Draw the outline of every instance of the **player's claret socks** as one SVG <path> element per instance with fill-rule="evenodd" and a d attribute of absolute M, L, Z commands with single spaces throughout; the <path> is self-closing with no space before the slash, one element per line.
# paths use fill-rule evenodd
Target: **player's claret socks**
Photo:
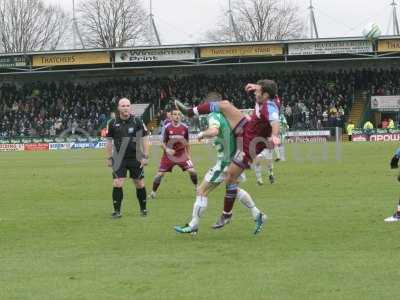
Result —
<path fill-rule="evenodd" d="M 192 182 L 196 187 L 198 183 L 198 178 L 197 173 L 190 173 L 190 177 Z"/>
<path fill-rule="evenodd" d="M 212 112 L 220 112 L 220 109 L 219 102 L 208 102 L 204 103 L 192 108 L 190 108 L 186 106 L 181 102 L 179 100 L 175 99 L 174 101 L 176 108 L 180 111 L 185 115 L 191 118 L 192 117 L 196 115 L 201 115 L 208 114 Z"/>
<path fill-rule="evenodd" d="M 153 189 L 151 190 L 155 193 L 158 189 L 158 188 L 160 185 L 162 180 L 162 176 L 157 176 L 157 174 L 154 178 L 153 185 Z"/>
<path fill-rule="evenodd" d="M 227 184 L 226 187 L 226 192 L 224 200 L 224 212 L 229 213 L 232 211 L 235 199 L 236 199 L 238 191 L 238 185 L 236 184 Z"/>

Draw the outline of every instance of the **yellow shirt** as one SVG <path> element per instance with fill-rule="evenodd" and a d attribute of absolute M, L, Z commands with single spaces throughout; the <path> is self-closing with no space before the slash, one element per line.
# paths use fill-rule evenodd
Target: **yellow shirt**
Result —
<path fill-rule="evenodd" d="M 374 128 L 372 123 L 369 121 L 368 121 L 364 124 L 363 129 L 373 129 Z"/>
<path fill-rule="evenodd" d="M 390 129 L 394 129 L 395 127 L 394 122 L 391 118 L 390 120 L 387 128 Z"/>
<path fill-rule="evenodd" d="M 350 123 L 349 125 L 348 123 L 346 130 L 347 128 L 347 133 L 348 135 L 352 135 L 352 131 L 354 130 L 355 126 L 354 124 Z"/>

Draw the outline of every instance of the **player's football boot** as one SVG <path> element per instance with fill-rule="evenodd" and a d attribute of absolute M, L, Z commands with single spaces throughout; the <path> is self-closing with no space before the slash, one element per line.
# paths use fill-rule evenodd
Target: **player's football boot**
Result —
<path fill-rule="evenodd" d="M 141 210 L 140 211 L 140 216 L 145 217 L 148 215 L 148 211 L 145 209 Z"/>
<path fill-rule="evenodd" d="M 260 212 L 257 216 L 256 220 L 255 221 L 256 224 L 254 232 L 255 235 L 259 233 L 262 229 L 267 219 L 267 216 L 263 213 Z"/>
<path fill-rule="evenodd" d="M 122 216 L 121 212 L 117 211 L 114 211 L 111 215 L 112 218 L 114 219 L 118 219 L 122 217 Z"/>
<path fill-rule="evenodd" d="M 391 216 L 384 219 L 385 222 L 395 222 L 400 221 L 400 214 L 396 213 L 395 214 Z"/>
<path fill-rule="evenodd" d="M 261 179 L 257 179 L 257 184 L 259 185 L 263 185 L 264 183 L 262 179 L 260 178 Z"/>
<path fill-rule="evenodd" d="M 193 228 L 189 226 L 189 224 L 184 225 L 186 226 L 175 226 L 174 229 L 177 233 L 188 234 L 196 235 L 198 232 L 198 228 Z"/>
<path fill-rule="evenodd" d="M 156 198 L 156 194 L 153 190 L 150 195 L 151 199 L 155 199 Z"/>
<path fill-rule="evenodd" d="M 215 229 L 219 229 L 225 226 L 225 225 L 230 223 L 232 218 L 232 214 L 228 215 L 224 214 L 222 214 L 218 220 L 217 220 L 215 224 L 212 225 L 212 228 Z"/>
<path fill-rule="evenodd" d="M 187 115 L 188 115 L 188 107 L 187 107 L 181 102 L 177 99 L 176 100 L 175 98 L 174 103 L 176 107 L 182 114 Z"/>
<path fill-rule="evenodd" d="M 273 175 L 269 175 L 269 180 L 272 185 L 275 181 L 275 177 Z"/>

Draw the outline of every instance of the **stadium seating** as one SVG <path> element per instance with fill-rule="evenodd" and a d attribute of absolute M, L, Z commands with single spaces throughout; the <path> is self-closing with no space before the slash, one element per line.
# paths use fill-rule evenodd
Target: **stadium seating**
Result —
<path fill-rule="evenodd" d="M 81 127 L 95 136 L 104 127 L 111 111 L 115 109 L 117 99 L 124 96 L 133 99 L 135 103 L 154 103 L 157 109 L 162 110 L 168 109 L 171 97 L 177 97 L 188 105 L 198 104 L 210 90 L 220 91 L 224 98 L 231 100 L 239 108 L 252 108 L 252 100 L 244 91 L 243 86 L 248 82 L 254 82 L 261 78 L 271 78 L 277 81 L 280 89 L 279 94 L 283 102 L 283 109 L 291 128 L 300 129 L 313 129 L 338 126 L 342 127 L 351 109 L 356 90 L 364 90 L 372 94 L 381 94 L 388 95 L 400 93 L 399 70 L 347 70 L 335 72 L 309 71 L 300 71 L 273 73 L 214 75 L 202 74 L 177 78 L 146 78 L 102 80 L 92 80 L 88 82 L 35 82 L 27 84 L 4 83 L 0 85 L 0 137 L 29 136 L 55 136 L 67 128 Z"/>

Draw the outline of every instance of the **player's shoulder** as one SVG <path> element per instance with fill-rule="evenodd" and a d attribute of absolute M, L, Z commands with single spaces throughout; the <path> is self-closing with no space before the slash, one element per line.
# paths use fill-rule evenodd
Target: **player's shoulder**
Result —
<path fill-rule="evenodd" d="M 189 128 L 189 126 L 184 123 L 180 123 L 180 126 L 186 130 L 190 129 Z"/>
<path fill-rule="evenodd" d="M 279 109 L 277 105 L 274 101 L 267 101 L 267 102 L 263 104 L 266 106 L 268 113 L 268 117 L 271 121 L 275 121 L 279 120 L 279 116 L 280 114 Z"/>
<path fill-rule="evenodd" d="M 279 108 L 277 104 L 273 101 L 268 100 L 264 105 L 265 106 L 268 108 L 268 111 L 273 111 L 278 113 L 279 116 Z"/>

